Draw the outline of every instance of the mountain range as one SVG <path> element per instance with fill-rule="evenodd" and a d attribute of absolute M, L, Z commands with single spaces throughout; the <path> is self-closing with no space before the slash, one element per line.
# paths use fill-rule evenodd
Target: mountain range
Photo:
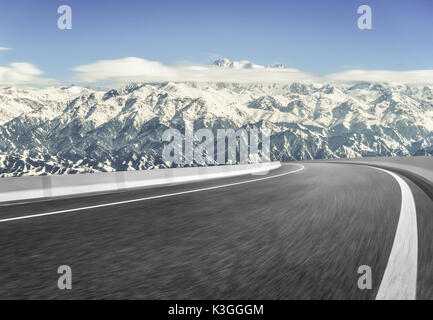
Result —
<path fill-rule="evenodd" d="M 140 170 L 166 167 L 162 160 L 162 134 L 168 128 L 175 128 L 183 132 L 184 121 L 194 121 L 195 129 L 209 128 L 215 131 L 222 128 L 247 129 L 255 128 L 272 130 L 271 143 L 271 159 L 285 161 L 312 159 L 382 156 L 433 155 L 433 85 L 394 85 L 383 83 L 297 83 L 262 84 L 175 82 L 161 83 L 138 83 L 110 89 L 87 88 L 78 86 L 39 88 L 24 88 L 14 87 L 0 88 L 0 177 L 126 170 Z M 235 68 L 253 68 L 257 66 L 248 62 L 236 63 L 224 60 L 215 61 L 215 66 Z M 274 68 L 284 67 L 277 64 Z"/>

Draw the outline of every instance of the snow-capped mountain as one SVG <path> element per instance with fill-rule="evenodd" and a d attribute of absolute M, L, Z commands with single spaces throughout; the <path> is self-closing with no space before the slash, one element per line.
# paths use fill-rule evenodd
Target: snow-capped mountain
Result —
<path fill-rule="evenodd" d="M 232 61 L 226 58 L 222 58 L 214 61 L 212 65 L 223 68 L 240 69 L 257 69 L 268 68 L 279 69 L 283 69 L 286 67 L 282 64 L 269 64 L 265 66 L 255 64 L 247 60 L 236 61 Z"/>
<path fill-rule="evenodd" d="M 0 176 L 16 176 L 26 174 L 53 174 L 123 170 L 137 170 L 164 166 L 162 159 L 162 134 L 168 128 L 176 128 L 183 132 L 184 121 L 194 121 L 195 130 L 206 127 L 215 131 L 222 128 L 264 128 L 272 130 L 271 145 L 271 159 L 284 161 L 308 159 L 372 156 L 415 155 L 433 155 L 433 86 L 414 86 L 367 83 L 337 84 L 305 84 L 299 83 L 277 84 L 195 83 L 169 83 L 144 83 L 106 90 L 85 88 L 75 86 L 60 88 L 0 88 Z"/>

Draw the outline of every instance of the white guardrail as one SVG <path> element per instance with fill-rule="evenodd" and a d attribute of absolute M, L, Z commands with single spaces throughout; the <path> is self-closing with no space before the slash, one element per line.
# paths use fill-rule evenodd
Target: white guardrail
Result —
<path fill-rule="evenodd" d="M 112 172 L 81 174 L 40 176 L 30 176 L 7 178 L 0 178 L 0 202 L 47 198 L 101 192 L 107 192 L 134 188 L 167 185 L 238 176 L 250 174 L 261 174 L 281 167 L 281 162 L 265 162 L 267 163 L 236 165 L 226 165 L 206 167 L 177 168 L 163 169 L 155 169 L 139 171 Z"/>

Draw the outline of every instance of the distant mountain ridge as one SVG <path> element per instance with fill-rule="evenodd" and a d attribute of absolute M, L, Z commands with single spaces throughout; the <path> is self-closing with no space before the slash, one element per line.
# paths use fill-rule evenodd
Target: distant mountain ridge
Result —
<path fill-rule="evenodd" d="M 284 69 L 285 67 L 284 65 L 279 63 L 277 64 L 268 64 L 264 66 L 255 64 L 254 63 L 247 60 L 236 61 L 232 61 L 226 58 L 221 58 L 214 61 L 212 65 L 223 68 L 242 69 L 256 69 L 267 68 L 280 69 Z"/>
<path fill-rule="evenodd" d="M 271 145 L 271 159 L 285 161 L 311 159 L 377 156 L 433 155 L 433 86 L 415 86 L 378 84 L 365 82 L 341 84 L 309 84 L 299 83 L 275 84 L 203 83 L 167 83 L 141 83 L 105 90 L 74 86 L 59 88 L 0 88 L 0 176 L 10 176 L 127 170 L 141 170 L 165 166 L 162 161 L 162 133 L 168 128 L 178 128 L 182 133 L 184 120 L 194 120 L 196 129 L 206 127 L 215 130 L 223 128 L 266 128 L 272 130 Z"/>

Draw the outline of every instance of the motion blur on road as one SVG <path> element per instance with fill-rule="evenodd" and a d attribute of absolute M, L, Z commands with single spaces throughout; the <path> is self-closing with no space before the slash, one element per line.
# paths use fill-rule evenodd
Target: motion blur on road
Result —
<path fill-rule="evenodd" d="M 95 195 L 4 205 L 0 206 L 0 220 L 77 208 L 69 212 L 0 222 L 0 299 L 24 298 L 60 299 L 125 298 L 152 299 L 375 299 L 389 261 L 402 208 L 402 192 L 398 182 L 389 174 L 374 167 L 355 163 L 304 162 L 283 164 L 281 168 L 260 176 L 246 176 L 164 187 Z M 430 185 L 403 171 L 397 173 L 410 187 L 416 207 L 418 251 L 416 265 L 416 299 L 433 299 L 433 201 L 429 192 Z M 57 286 L 59 265 L 69 265 L 72 270 L 73 290 L 59 290 Z M 371 267 L 372 289 L 360 289 L 358 268 L 363 265 Z M 197 191 L 158 198 L 103 207 L 80 209 L 84 207 L 193 190 Z M 431 159 L 423 158 L 427 167 L 433 168 Z"/>

